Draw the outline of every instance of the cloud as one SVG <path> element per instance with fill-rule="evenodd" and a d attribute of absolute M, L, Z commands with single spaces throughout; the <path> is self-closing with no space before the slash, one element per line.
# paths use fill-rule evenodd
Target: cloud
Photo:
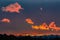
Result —
<path fill-rule="evenodd" d="M 51 22 L 49 25 L 50 28 L 55 28 L 56 26 L 55 22 Z"/>
<path fill-rule="evenodd" d="M 56 26 L 55 22 L 51 22 L 48 26 L 46 23 L 44 23 L 40 25 L 32 25 L 32 28 L 38 30 L 46 30 L 55 31 L 59 31 L 60 29 L 60 27 Z"/>
<path fill-rule="evenodd" d="M 34 24 L 34 22 L 29 18 L 27 18 L 26 21 L 28 24 Z"/>
<path fill-rule="evenodd" d="M 53 29 L 52 30 L 52 31 L 56 30 L 56 31 L 60 30 L 60 27 L 57 27 L 55 23 L 56 22 L 52 22 L 49 24 L 49 28 Z"/>
<path fill-rule="evenodd" d="M 0 21 L 6 23 L 10 23 L 10 20 L 8 18 L 4 18 Z"/>
<path fill-rule="evenodd" d="M 9 6 L 3 7 L 2 6 L 2 11 L 9 12 L 14 12 L 19 13 L 19 10 L 24 9 L 20 6 L 22 5 L 19 5 L 16 1 L 16 3 L 8 5 Z"/>
<path fill-rule="evenodd" d="M 39 26 L 35 25 L 32 25 L 32 28 L 38 30 L 39 30 Z"/>
<path fill-rule="evenodd" d="M 33 26 L 35 25 L 32 25 L 33 30 L 34 29 L 39 30 L 49 30 L 49 29 L 46 23 L 42 23 L 44 24 L 38 26 L 38 25 Z"/>
<path fill-rule="evenodd" d="M 45 23 L 42 24 L 38 27 L 42 30 L 49 30 L 49 28 L 47 24 Z"/>

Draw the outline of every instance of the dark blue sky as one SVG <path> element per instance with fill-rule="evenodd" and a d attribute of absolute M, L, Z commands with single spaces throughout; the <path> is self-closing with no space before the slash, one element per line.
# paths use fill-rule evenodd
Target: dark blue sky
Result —
<path fill-rule="evenodd" d="M 4 23 L 0 22 L 0 32 L 7 32 L 12 31 L 13 32 L 17 32 L 28 31 L 26 30 L 30 31 L 34 30 L 31 28 L 31 25 L 27 24 L 25 21 L 26 18 L 31 18 L 35 23 L 35 25 L 39 25 L 43 23 L 44 22 L 46 22 L 48 24 L 53 21 L 55 21 L 58 26 L 60 26 L 60 1 L 58 0 L 52 0 L 54 1 L 50 0 L 0 0 L 0 20 L 4 18 L 8 18 L 12 21 L 8 24 L 9 23 Z M 25 9 L 20 11 L 22 12 L 18 13 L 20 14 L 15 13 L 5 12 L 2 11 L 1 8 L 10 4 L 14 3 L 17 2 Z M 42 11 L 39 9 L 42 8 Z"/>

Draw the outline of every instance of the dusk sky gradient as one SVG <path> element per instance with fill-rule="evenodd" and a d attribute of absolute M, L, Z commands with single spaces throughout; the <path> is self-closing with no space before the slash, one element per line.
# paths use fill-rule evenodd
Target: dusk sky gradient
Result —
<path fill-rule="evenodd" d="M 27 23 L 25 20 L 28 18 L 30 18 L 34 23 L 34 25 L 39 25 L 45 22 L 46 23 L 49 25 L 50 23 L 54 21 L 59 28 L 60 26 L 60 1 L 58 0 L 0 0 L 0 20 L 1 20 L 5 18 L 9 19 L 11 21 L 8 23 L 2 22 L 0 21 L 0 33 L 8 33 L 6 32 L 15 33 L 33 33 L 31 32 L 38 33 L 48 33 L 52 31 L 48 31 L 38 30 L 32 29 L 31 25 L 32 27 L 32 25 Z M 5 7 L 11 4 L 13 4 L 17 2 L 20 6 L 21 4 L 21 7 L 25 10 L 20 10 L 19 9 L 20 13 L 14 12 L 8 12 L 2 11 L 2 7 Z M 55 32 L 54 30 L 53 34 Z M 56 32 L 59 33 L 59 32 L 60 31 Z"/>

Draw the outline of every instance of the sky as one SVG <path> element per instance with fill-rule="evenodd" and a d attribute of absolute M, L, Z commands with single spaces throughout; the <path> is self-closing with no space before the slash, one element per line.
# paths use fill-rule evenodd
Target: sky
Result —
<path fill-rule="evenodd" d="M 14 33 L 12 34 L 17 33 L 39 33 L 46 34 L 44 33 L 48 34 L 46 33 L 51 33 L 50 29 L 49 31 L 47 30 L 48 31 L 37 29 L 37 30 L 31 27 L 34 26 L 38 26 L 44 23 L 47 23 L 48 26 L 51 22 L 55 22 L 55 23 L 59 28 L 60 26 L 60 1 L 58 0 L 0 0 L 0 33 Z M 53 33 L 56 31 L 51 32 Z M 59 33 L 59 32 L 60 31 L 56 32 Z"/>

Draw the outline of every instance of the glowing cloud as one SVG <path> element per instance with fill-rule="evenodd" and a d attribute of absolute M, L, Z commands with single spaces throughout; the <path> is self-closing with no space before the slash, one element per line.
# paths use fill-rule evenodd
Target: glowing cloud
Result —
<path fill-rule="evenodd" d="M 19 10 L 24 9 L 20 6 L 22 5 L 19 5 L 16 1 L 16 3 L 8 5 L 9 6 L 3 7 L 2 6 L 2 11 L 10 12 L 14 12 L 19 13 Z"/>
<path fill-rule="evenodd" d="M 1 22 L 10 23 L 10 20 L 6 18 L 5 18 L 1 20 Z"/>
<path fill-rule="evenodd" d="M 42 30 L 49 30 L 48 25 L 45 23 L 44 23 L 38 27 Z"/>
<path fill-rule="evenodd" d="M 39 26 L 35 25 L 32 25 L 32 28 L 38 30 L 39 30 Z"/>
<path fill-rule="evenodd" d="M 26 21 L 28 24 L 34 24 L 34 22 L 29 18 L 27 18 Z"/>
<path fill-rule="evenodd" d="M 49 26 L 45 23 L 42 24 L 38 26 L 39 25 L 32 25 L 32 28 L 38 30 L 48 30 L 55 31 L 59 31 L 60 29 L 60 27 L 57 27 L 55 23 L 56 22 L 51 22 L 49 25 Z"/>
<path fill-rule="evenodd" d="M 56 26 L 55 22 L 51 22 L 49 25 L 50 28 L 55 28 Z"/>
<path fill-rule="evenodd" d="M 46 23 L 42 23 L 44 24 L 37 26 L 38 25 L 33 26 L 32 24 L 32 28 L 38 30 L 49 30 L 49 29 Z"/>
<path fill-rule="evenodd" d="M 60 27 L 57 27 L 55 23 L 56 22 L 51 22 L 49 26 L 50 30 L 51 28 L 53 32 L 55 29 L 56 31 L 60 30 Z"/>

